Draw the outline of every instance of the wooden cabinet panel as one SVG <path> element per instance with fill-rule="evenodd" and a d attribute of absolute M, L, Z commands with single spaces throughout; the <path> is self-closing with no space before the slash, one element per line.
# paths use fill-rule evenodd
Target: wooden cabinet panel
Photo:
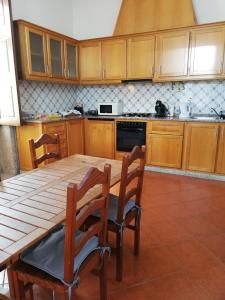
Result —
<path fill-rule="evenodd" d="M 130 79 L 139 79 L 152 78 L 154 73 L 154 68 L 155 46 L 155 36 L 148 35 L 150 36 L 147 36 L 135 37 L 128 39 L 127 44 L 127 78 Z"/>
<path fill-rule="evenodd" d="M 37 29 L 32 29 L 28 27 L 25 27 L 25 35 L 27 51 L 27 61 L 28 65 L 27 66 L 29 75 L 33 75 L 45 77 L 48 76 L 47 52 L 46 44 L 46 40 L 45 33 Z"/>
<path fill-rule="evenodd" d="M 67 130 L 68 148 L 68 155 L 79 154 L 84 154 L 84 120 L 69 120 L 71 121 L 67 121 Z"/>
<path fill-rule="evenodd" d="M 185 138 L 185 146 L 184 165 L 185 169 L 190 170 L 197 171 L 210 172 L 214 172 L 215 168 L 216 155 L 218 136 L 219 128 L 219 124 L 209 123 L 188 123 L 186 127 Z"/>
<path fill-rule="evenodd" d="M 103 72 L 102 76 L 104 80 L 126 79 L 126 40 L 114 39 L 116 40 L 103 41 L 102 44 L 102 72 Z"/>
<path fill-rule="evenodd" d="M 60 121 L 61 122 L 48 123 L 43 125 L 43 133 L 46 133 L 51 135 L 58 134 L 59 134 L 60 141 L 60 145 L 62 158 L 69 156 L 68 155 L 68 148 L 67 135 L 66 122 Z M 53 149 L 52 146 L 47 146 L 45 150 L 50 151 L 54 151 L 54 147 Z"/>
<path fill-rule="evenodd" d="M 167 135 L 154 134 L 150 134 L 147 138 L 147 164 L 158 166 L 176 168 L 181 168 L 182 152 L 183 136 Z"/>
<path fill-rule="evenodd" d="M 164 80 L 162 79 L 168 80 L 168 78 L 180 78 L 188 76 L 188 65 L 189 45 L 190 33 L 185 31 L 186 32 L 178 32 L 173 32 L 162 34 L 157 36 L 156 56 L 155 77 L 156 81 L 157 79 Z"/>
<path fill-rule="evenodd" d="M 48 33 L 47 38 L 47 49 L 48 57 L 49 73 L 51 77 L 59 78 L 63 78 L 65 77 L 64 62 L 64 53 L 63 40 L 53 35 L 49 35 Z"/>
<path fill-rule="evenodd" d="M 80 66 L 79 64 L 80 70 L 80 80 L 101 80 L 102 78 L 102 73 L 101 52 L 101 42 L 91 42 L 89 43 L 85 43 L 80 45 L 79 60 Z"/>
<path fill-rule="evenodd" d="M 223 69 L 223 60 L 224 50 L 225 36 L 225 32 L 223 27 L 219 27 L 215 28 L 210 28 L 198 30 L 192 32 L 191 52 L 190 67 L 190 76 L 213 75 L 222 75 Z"/>
<path fill-rule="evenodd" d="M 64 49 L 65 53 L 65 68 L 66 78 L 70 80 L 78 80 L 78 46 L 75 44 L 66 40 L 65 41 L 64 43 L 65 45 Z"/>
<path fill-rule="evenodd" d="M 225 125 L 221 125 L 220 127 L 220 131 L 218 147 L 218 151 L 216 167 L 216 173 L 223 174 L 225 174 Z"/>
<path fill-rule="evenodd" d="M 170 135 L 168 134 L 175 135 L 183 135 L 184 125 L 184 123 L 182 122 L 170 121 L 151 121 L 153 122 L 148 122 L 147 131 L 149 133 L 159 134 L 163 134 Z"/>
<path fill-rule="evenodd" d="M 115 138 L 114 126 L 114 122 L 112 121 L 87 120 L 86 119 L 85 126 L 85 154 L 93 156 L 96 156 L 108 158 L 114 158 Z"/>

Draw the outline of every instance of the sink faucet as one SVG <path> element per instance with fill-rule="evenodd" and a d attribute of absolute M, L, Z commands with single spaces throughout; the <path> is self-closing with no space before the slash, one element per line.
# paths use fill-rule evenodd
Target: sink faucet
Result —
<path fill-rule="evenodd" d="M 211 111 L 216 113 L 217 117 L 220 118 L 221 118 L 221 114 L 220 116 L 219 113 L 213 108 L 211 108 Z"/>

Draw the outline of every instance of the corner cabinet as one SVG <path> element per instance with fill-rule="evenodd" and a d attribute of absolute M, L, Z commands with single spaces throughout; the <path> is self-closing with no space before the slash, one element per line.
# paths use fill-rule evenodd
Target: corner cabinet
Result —
<path fill-rule="evenodd" d="M 114 158 L 115 146 L 115 132 L 114 121 L 94 120 L 85 120 L 85 154 L 88 155 L 107 158 L 112 159 Z"/>
<path fill-rule="evenodd" d="M 157 35 L 156 42 L 156 54 L 155 71 L 154 80 L 157 81 L 180 80 L 187 78 L 188 74 L 188 61 L 189 55 L 190 31 L 176 31 L 174 32 L 164 33 Z"/>
<path fill-rule="evenodd" d="M 102 72 L 101 51 L 101 42 L 96 41 L 98 42 L 89 42 L 81 43 L 79 47 L 79 60 L 80 80 L 83 81 L 90 81 L 101 80 L 102 78 Z"/>
<path fill-rule="evenodd" d="M 16 36 L 16 40 L 18 44 L 17 54 L 19 65 L 18 64 L 19 75 L 21 79 L 32 80 L 45 80 L 59 82 L 77 82 L 79 78 L 78 77 L 78 42 L 75 40 L 43 28 L 25 21 L 15 21 L 14 25 Z"/>
<path fill-rule="evenodd" d="M 127 41 L 127 79 L 149 79 L 153 78 L 154 72 L 155 45 L 155 36 L 153 35 L 146 35 L 148 36 L 135 37 L 129 38 Z"/>
<path fill-rule="evenodd" d="M 225 27 L 216 27 L 214 28 L 205 28 L 197 30 L 192 31 L 191 36 L 191 46 L 190 67 L 190 71 L 189 75 L 194 77 L 195 76 L 205 77 L 210 76 L 211 79 L 213 74 L 216 77 L 222 76 L 223 72 L 224 51 L 225 39 Z"/>
<path fill-rule="evenodd" d="M 102 79 L 105 80 L 121 80 L 126 79 L 126 40 L 120 39 L 114 39 L 112 40 L 107 40 L 102 42 Z"/>
<path fill-rule="evenodd" d="M 185 135 L 185 143 L 184 160 L 183 165 L 184 163 L 184 169 L 194 171 L 208 172 L 213 173 L 215 170 L 218 137 L 219 133 L 219 124 L 215 123 L 205 123 L 191 122 L 186 124 Z"/>

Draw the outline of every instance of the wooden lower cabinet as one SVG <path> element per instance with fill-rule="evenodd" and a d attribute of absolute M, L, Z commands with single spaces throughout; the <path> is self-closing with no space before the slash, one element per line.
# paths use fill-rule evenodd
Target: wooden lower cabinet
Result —
<path fill-rule="evenodd" d="M 157 166 L 175 168 L 181 168 L 182 154 L 182 152 L 183 136 L 167 135 L 154 134 L 150 134 L 147 138 L 147 143 L 148 147 L 147 154 L 147 164 L 155 166 Z"/>
<path fill-rule="evenodd" d="M 185 140 L 184 163 L 184 169 L 195 171 L 210 172 L 214 172 L 215 170 L 217 147 L 219 129 L 219 125 L 214 123 L 199 123 L 187 123 L 186 127 L 185 136 Z"/>
<path fill-rule="evenodd" d="M 218 146 L 218 152 L 216 166 L 216 173 L 225 175 L 225 125 L 221 125 L 220 128 L 220 132 Z"/>
<path fill-rule="evenodd" d="M 20 170 L 31 170 L 32 168 L 29 146 L 28 140 L 32 139 L 37 140 L 44 132 L 51 135 L 55 134 L 59 134 L 60 138 L 60 143 L 62 158 L 63 158 L 76 153 L 83 154 L 84 152 L 83 122 L 83 120 L 67 120 L 65 121 L 60 121 L 45 123 L 36 123 L 38 122 L 28 123 L 23 126 L 17 127 L 17 140 L 19 156 L 20 166 Z M 54 151 L 55 149 L 53 145 L 50 145 L 45 148 L 41 148 L 37 150 L 37 154 L 40 155 L 47 151 Z M 43 163 L 44 165 L 50 161 Z"/>
<path fill-rule="evenodd" d="M 88 155 L 114 159 L 115 139 L 114 121 L 91 120 L 85 120 L 85 154 Z"/>
<path fill-rule="evenodd" d="M 84 124 L 83 120 L 71 120 L 67 122 L 67 130 L 68 150 L 68 155 L 79 154 L 84 154 Z"/>

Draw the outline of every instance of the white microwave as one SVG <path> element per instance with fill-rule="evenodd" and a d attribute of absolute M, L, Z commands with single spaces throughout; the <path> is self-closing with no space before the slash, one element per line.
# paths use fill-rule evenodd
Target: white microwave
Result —
<path fill-rule="evenodd" d="M 114 102 L 116 103 L 110 102 L 105 102 L 103 103 L 98 103 L 98 115 L 114 115 L 114 116 L 118 115 L 122 115 L 123 111 L 123 103 L 121 102 Z"/>

